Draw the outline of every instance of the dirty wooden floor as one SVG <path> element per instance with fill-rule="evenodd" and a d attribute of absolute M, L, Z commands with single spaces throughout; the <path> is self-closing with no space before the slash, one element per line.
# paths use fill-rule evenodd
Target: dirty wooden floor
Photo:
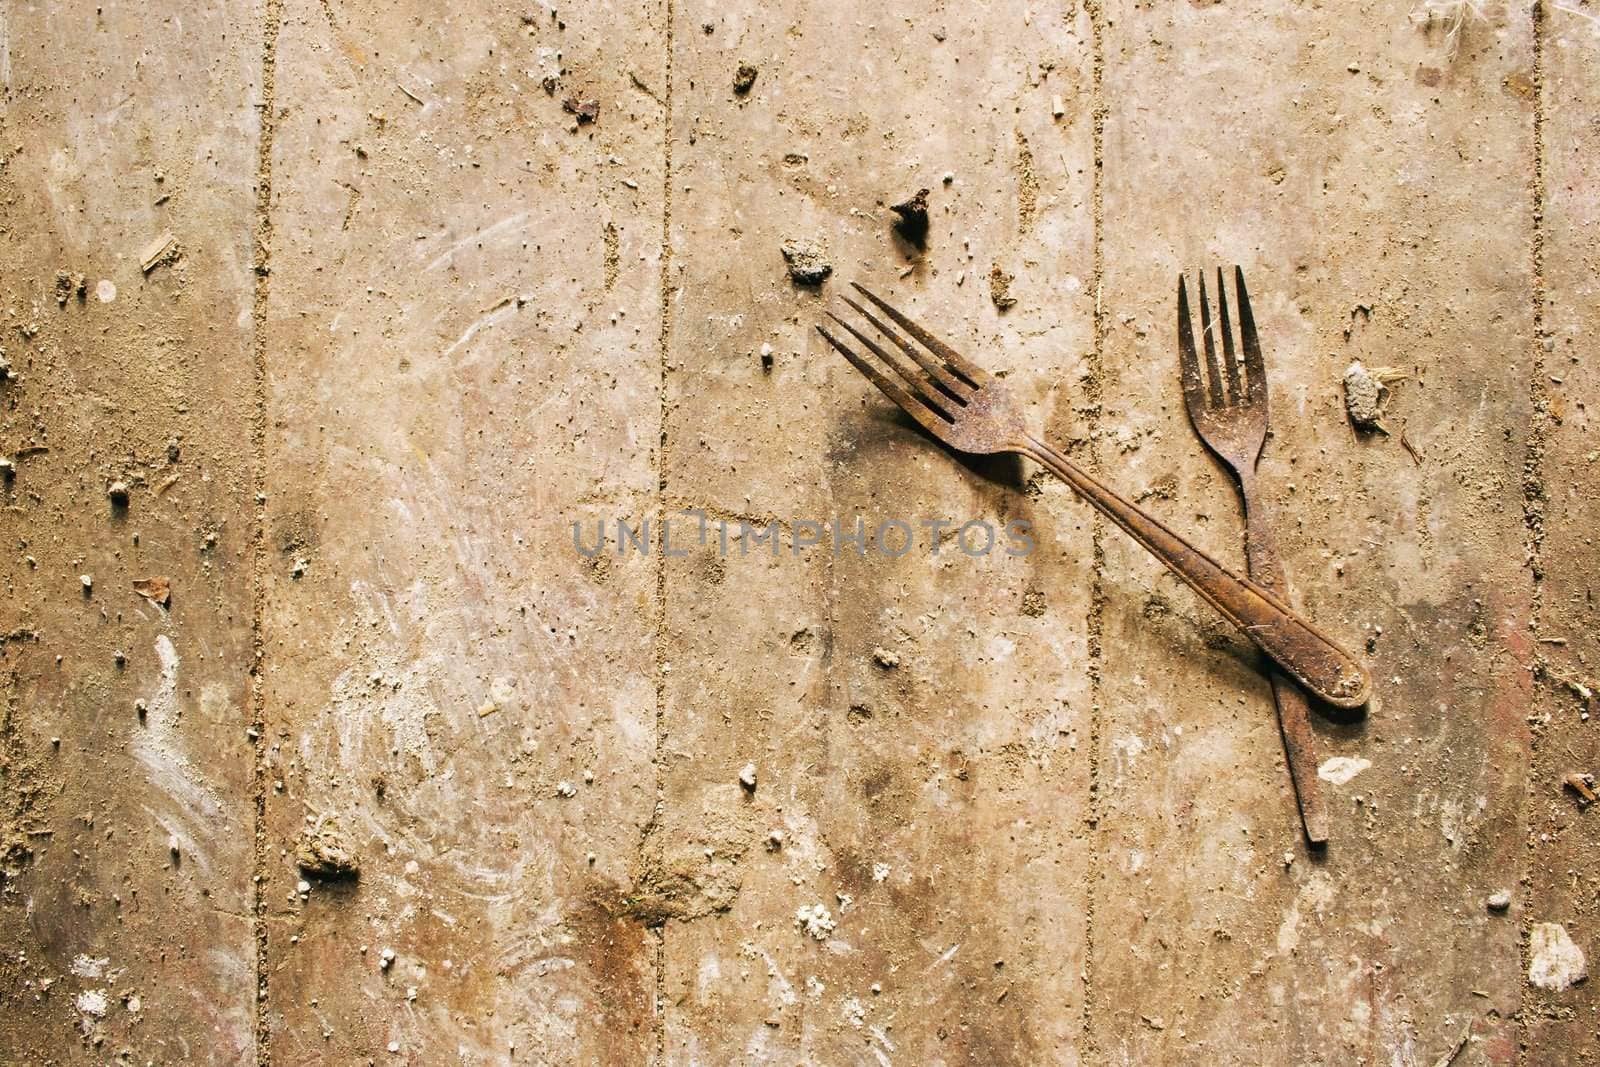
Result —
<path fill-rule="evenodd" d="M 1492 4 L 1451 36 L 1443 3 L 809 3 L 378 4 L 369 0 L 229 0 L 219 3 L 0 2 L 0 453 L 12 464 L 0 485 L 0 1063 L 1063 1064 L 1600 1064 L 1600 1005 L 1581 958 L 1600 950 L 1594 822 L 1566 777 L 1600 770 L 1591 689 L 1600 683 L 1595 399 L 1600 373 L 1600 4 Z M 1303 846 L 1268 689 L 1247 646 L 1141 551 L 1031 466 L 957 462 L 914 431 L 810 329 L 850 278 L 875 284 L 997 370 L 1074 456 L 1229 562 L 1244 558 L 1235 491 L 1190 433 L 1176 379 L 1174 288 L 1179 270 L 1244 265 L 1270 369 L 1274 428 L 1260 470 L 1298 602 L 1370 664 L 1377 692 L 1364 721 L 1315 723 L 1333 824 L 1325 853 Z M 1030 557 L 794 551 L 804 521 L 1029 520 L 1040 545 Z M 1399 369 L 1380 434 L 1347 422 L 1340 379 L 1351 360 Z M 699 545 L 686 508 L 735 525 L 780 522 L 779 554 Z M 582 557 L 570 528 L 650 521 L 652 552 Z M 791 283 L 779 250 L 785 239 L 821 241 L 836 271 L 819 291 Z M 930 188 L 927 251 L 895 237 L 887 206 Z M 991 300 L 993 274 L 1012 275 L 1010 309 Z M 164 607 L 132 585 L 167 577 Z M 658 552 L 662 517 L 684 556 Z"/>

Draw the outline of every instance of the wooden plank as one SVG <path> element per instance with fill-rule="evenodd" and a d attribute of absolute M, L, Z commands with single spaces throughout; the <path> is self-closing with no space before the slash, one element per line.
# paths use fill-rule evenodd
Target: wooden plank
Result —
<path fill-rule="evenodd" d="M 1077 1062 L 1082 1028 L 1089 704 L 1087 620 L 1092 576 L 1088 513 L 1060 485 L 1035 483 L 1018 463 L 962 463 L 913 429 L 811 329 L 857 279 L 875 287 L 1008 380 L 1063 440 L 1084 435 L 1079 379 L 1092 346 L 1092 144 L 1088 18 L 1008 4 L 958 10 L 929 5 L 889 13 L 829 2 L 778 15 L 753 4 L 680 12 L 674 27 L 672 221 L 674 257 L 666 481 L 672 505 L 785 526 L 779 559 L 691 543 L 691 555 L 667 563 L 665 814 L 645 852 L 664 920 L 665 1055 L 668 1062 Z M 1039 548 L 1031 557 L 967 556 L 949 540 L 932 556 L 925 520 L 1033 520 Z M 842 544 L 829 527 L 819 545 L 794 549 L 798 523 L 864 523 L 869 535 L 890 518 L 910 523 L 918 545 L 895 559 Z M 780 250 L 786 240 L 821 242 L 835 271 L 817 291 L 790 282 Z M 890 207 L 927 187 L 931 209 L 926 252 L 894 235 Z M 992 266 L 1012 275 L 1015 305 L 1001 315 L 989 296 Z M 733 87 L 741 63 L 757 70 L 746 95 Z M 746 763 L 757 770 L 753 791 L 737 781 Z"/>
<path fill-rule="evenodd" d="M 1594 117 L 1600 98 L 1595 72 L 1600 50 L 1594 12 L 1587 7 L 1546 7 L 1541 28 L 1542 152 L 1544 320 L 1538 362 L 1531 367 L 1533 395 L 1539 400 L 1540 447 L 1528 494 L 1541 584 L 1535 654 L 1538 664 L 1533 775 L 1529 792 L 1530 891 L 1516 903 L 1526 931 L 1527 994 L 1523 1007 L 1528 1026 L 1526 1062 L 1595 1063 L 1600 1009 L 1594 980 L 1573 984 L 1580 969 L 1593 973 L 1600 948 L 1600 911 L 1593 857 L 1593 811 L 1567 780 L 1573 775 L 1600 774 L 1595 693 L 1600 684 L 1600 616 L 1596 607 L 1596 576 L 1600 569 L 1595 533 L 1600 516 L 1594 493 L 1600 445 L 1593 408 L 1598 380 L 1591 345 L 1599 324 L 1600 171 L 1595 162 L 1600 136 Z"/>
<path fill-rule="evenodd" d="M 1515 886 L 1527 753 L 1529 579 L 1522 566 L 1521 476 L 1529 414 L 1526 353 L 1531 351 L 1531 29 L 1520 9 L 1467 27 L 1453 60 L 1441 33 L 1386 5 L 1309 9 L 1113 4 L 1106 9 L 1106 338 L 1102 461 L 1127 485 L 1170 483 L 1174 495 L 1151 504 L 1209 551 L 1243 565 L 1237 494 L 1191 433 L 1178 387 L 1174 292 L 1179 271 L 1244 265 L 1270 376 L 1273 429 L 1260 470 L 1288 574 L 1308 614 L 1367 657 L 1377 694 L 1362 724 L 1315 723 L 1321 758 L 1362 762 L 1328 767 L 1333 832 L 1325 856 L 1306 853 L 1267 688 L 1250 648 L 1123 537 L 1105 537 L 1105 723 L 1099 765 L 1103 811 L 1091 986 L 1097 1042 L 1108 1062 L 1433 1062 L 1473 1028 L 1459 1063 L 1510 1060 L 1519 993 L 1517 924 L 1484 907 L 1490 893 Z M 1344 416 L 1341 377 L 1353 359 L 1410 373 L 1389 402 L 1390 436 L 1357 434 Z M 1402 428 L 1421 456 L 1413 461 L 1398 439 Z"/>
<path fill-rule="evenodd" d="M 644 929 L 624 916 L 632 859 L 653 806 L 655 560 L 638 555 L 585 558 L 575 550 L 569 526 L 634 518 L 654 505 L 659 369 L 662 108 L 652 96 L 665 50 L 644 12 L 616 7 L 518 11 L 486 2 L 398 18 L 386 5 L 289 3 L 280 43 L 272 237 L 266 710 L 270 726 L 270 1015 L 275 1063 L 347 1062 L 397 1053 L 413 1062 L 646 1063 L 655 1047 L 653 950 Z M 360 861 L 359 880 L 317 880 L 296 869 L 296 841 L 329 819 Z M 582 122 L 562 104 L 599 100 L 597 120 Z"/>
<path fill-rule="evenodd" d="M 10 372 L 0 384 L 0 451 L 14 466 L 0 484 L 3 602 L 0 606 L 0 832 L 5 846 L 0 881 L 0 1060 L 7 1062 L 253 1063 L 255 956 L 251 919 L 253 749 L 249 740 L 251 636 L 252 225 L 259 53 L 249 45 L 256 6 L 159 3 L 126 8 L 70 3 L 8 6 L 0 16 L 0 262 L 1 347 Z M 164 606 L 143 598 L 132 583 L 157 576 L 171 583 Z M 170 245 L 144 270 L 141 252 L 163 234 Z"/>

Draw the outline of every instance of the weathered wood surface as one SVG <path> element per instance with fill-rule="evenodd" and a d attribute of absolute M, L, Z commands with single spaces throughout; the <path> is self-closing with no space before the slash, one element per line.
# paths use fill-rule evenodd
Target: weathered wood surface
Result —
<path fill-rule="evenodd" d="M 0 1061 L 23 1063 L 1597 1063 L 1594 983 L 1571 981 L 1595 945 L 1594 814 L 1563 781 L 1596 768 L 1595 454 L 1600 27 L 1593 3 L 1504 7 L 1449 31 L 1392 5 L 908 4 L 434 5 L 277 0 L 216 8 L 9 4 L 0 9 L 0 338 L 4 604 L 0 606 Z M 1066 451 L 1226 561 L 1244 562 L 1237 493 L 1189 430 L 1177 382 L 1174 291 L 1179 270 L 1244 266 L 1271 376 L 1273 431 L 1260 468 L 1299 605 L 1366 658 L 1378 691 L 1364 721 L 1315 723 L 1333 826 L 1325 853 L 1304 848 L 1267 686 L 1247 645 L 1137 547 L 1027 463 L 957 460 L 915 431 L 811 329 L 859 279 L 998 372 Z M 1350 361 L 1398 368 L 1382 435 L 1352 429 L 1339 382 Z M 1032 555 L 962 553 L 959 523 L 1031 522 Z M 835 271 L 819 290 L 789 280 L 783 242 L 820 241 Z M 928 188 L 926 248 L 894 234 L 892 205 Z M 913 550 L 888 558 L 869 538 L 888 519 L 913 528 Z M 166 608 L 133 591 L 131 581 L 170 578 Z M 619 551 L 618 519 L 638 530 L 649 551 Z"/>

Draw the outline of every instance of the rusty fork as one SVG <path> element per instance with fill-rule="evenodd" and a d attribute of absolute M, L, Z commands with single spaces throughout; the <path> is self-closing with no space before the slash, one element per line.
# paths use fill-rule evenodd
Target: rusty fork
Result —
<path fill-rule="evenodd" d="M 1266 587 L 1224 567 L 1155 518 L 1089 475 L 1029 428 L 1022 409 L 1004 385 L 864 287 L 853 286 L 909 339 L 852 298 L 843 298 L 877 333 L 904 356 L 895 355 L 864 331 L 836 315 L 829 316 L 870 354 L 861 355 L 820 324 L 817 328 L 826 341 L 932 435 L 958 451 L 979 454 L 1010 452 L 1030 458 L 1065 481 L 1083 498 L 1164 563 L 1203 598 L 1248 635 L 1279 666 L 1308 689 L 1335 706 L 1354 709 L 1367 701 L 1371 681 L 1362 665 Z"/>
<path fill-rule="evenodd" d="M 1269 425 L 1267 380 L 1261 348 L 1241 267 L 1234 267 L 1239 346 L 1236 350 L 1223 272 L 1219 266 L 1216 277 L 1217 315 L 1213 317 L 1203 270 L 1198 278 L 1204 368 L 1196 351 L 1185 279 L 1180 275 L 1178 286 L 1178 341 L 1182 386 L 1189 417 L 1198 437 L 1232 474 L 1242 496 L 1245 518 L 1248 574 L 1286 603 L 1291 594 L 1258 490 L 1255 473 Z M 1306 695 L 1279 670 L 1270 673 L 1282 739 L 1306 838 L 1313 845 L 1325 845 L 1328 834 L 1328 809 L 1320 787 Z M 1219 339 L 1222 351 L 1220 367 L 1217 352 Z"/>

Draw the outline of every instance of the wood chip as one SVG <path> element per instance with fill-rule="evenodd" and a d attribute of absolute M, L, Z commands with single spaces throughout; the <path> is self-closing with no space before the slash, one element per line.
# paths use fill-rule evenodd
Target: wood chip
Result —
<path fill-rule="evenodd" d="M 1408 439 L 1405 432 L 1403 425 L 1399 437 L 1400 443 L 1411 457 L 1416 465 L 1420 466 L 1422 462 L 1422 458 L 1420 453 Z"/>
<path fill-rule="evenodd" d="M 1587 774 L 1574 772 L 1566 776 L 1563 783 L 1565 787 L 1576 793 L 1584 805 L 1593 803 L 1597 798 L 1593 786 L 1593 777 Z"/>
<path fill-rule="evenodd" d="M 1471 1024 L 1470 1019 L 1454 1046 L 1441 1055 L 1435 1062 L 1434 1067 L 1450 1067 L 1465 1047 L 1471 1035 Z"/>
<path fill-rule="evenodd" d="M 152 577 L 150 578 L 133 580 L 132 585 L 135 592 L 161 607 L 167 607 L 170 599 L 170 583 L 167 577 Z"/>
<path fill-rule="evenodd" d="M 148 244 L 141 254 L 141 268 L 144 273 L 149 273 L 153 268 L 171 258 L 177 248 L 177 240 L 169 230 Z"/>

